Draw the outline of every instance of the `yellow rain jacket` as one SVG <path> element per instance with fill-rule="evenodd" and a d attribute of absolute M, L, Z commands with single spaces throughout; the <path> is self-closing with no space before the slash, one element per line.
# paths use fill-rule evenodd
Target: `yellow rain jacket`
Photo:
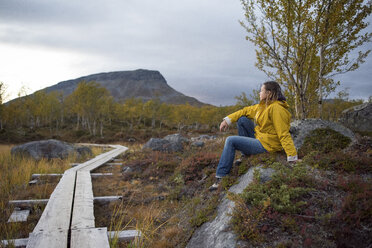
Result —
<path fill-rule="evenodd" d="M 284 150 L 287 155 L 289 161 L 293 160 L 297 160 L 297 152 L 291 136 L 289 132 L 290 126 L 291 115 L 288 110 L 289 106 L 286 101 L 276 101 L 266 106 L 265 102 L 251 106 L 246 107 L 229 115 L 225 119 L 229 125 L 233 122 L 236 122 L 240 117 L 245 116 L 251 119 L 253 119 L 256 124 L 255 131 L 255 136 L 261 143 L 265 149 L 269 152 L 281 151 L 284 147 Z"/>

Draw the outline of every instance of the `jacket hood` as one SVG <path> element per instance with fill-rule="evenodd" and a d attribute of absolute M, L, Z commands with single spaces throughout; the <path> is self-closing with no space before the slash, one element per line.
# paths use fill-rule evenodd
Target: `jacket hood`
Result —
<path fill-rule="evenodd" d="M 270 104 L 278 104 L 287 109 L 289 109 L 289 106 L 287 102 L 282 100 L 278 100 Z M 266 102 L 265 104 L 265 101 L 260 101 L 260 103 L 259 103 L 261 106 L 265 106 Z"/>
<path fill-rule="evenodd" d="M 289 106 L 287 102 L 285 101 L 277 101 L 273 102 L 276 103 L 282 106 L 287 109 L 289 108 Z"/>

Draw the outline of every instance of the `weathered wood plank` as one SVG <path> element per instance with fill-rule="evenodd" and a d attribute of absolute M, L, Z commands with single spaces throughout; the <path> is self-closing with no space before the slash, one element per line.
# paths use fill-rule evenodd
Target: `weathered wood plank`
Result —
<path fill-rule="evenodd" d="M 18 206 L 21 205 L 30 205 L 30 206 L 38 204 L 47 204 L 49 200 L 47 199 L 33 199 L 29 200 L 13 200 L 9 201 L 9 204 Z M 94 202 L 99 202 L 112 201 L 121 200 L 122 198 L 122 196 L 100 196 L 96 197 L 93 197 Z"/>
<path fill-rule="evenodd" d="M 114 236 L 116 235 L 120 241 L 125 241 L 132 240 L 137 237 L 139 237 L 141 236 L 141 232 L 137 230 L 126 230 L 124 231 L 115 231 L 107 232 L 107 235 L 108 239 L 116 237 Z M 23 239 L 2 240 L 0 243 L 1 244 L 2 244 L 5 246 L 10 244 L 14 244 L 15 247 L 19 247 L 26 246 L 29 239 L 27 238 L 25 238 Z"/>
<path fill-rule="evenodd" d="M 99 197 L 94 197 L 94 202 L 108 202 L 120 200 L 122 199 L 122 196 L 97 196 Z"/>
<path fill-rule="evenodd" d="M 111 173 L 91 173 L 91 177 L 93 178 L 102 177 L 108 176 L 112 176 L 115 174 Z"/>
<path fill-rule="evenodd" d="M 50 198 L 47 205 L 44 210 L 42 215 L 34 230 L 36 232 L 44 230 L 48 230 L 50 232 L 53 230 L 67 230 L 69 229 L 72 204 L 75 182 L 76 172 L 67 170 L 64 174 L 60 181 L 57 185 Z"/>
<path fill-rule="evenodd" d="M 36 179 L 46 177 L 60 177 L 64 175 L 62 174 L 32 174 L 31 178 L 34 179 Z M 94 177 L 109 176 L 113 176 L 113 173 L 91 173 L 91 176 Z"/>
<path fill-rule="evenodd" d="M 126 230 L 122 231 L 112 231 L 108 232 L 108 235 L 109 239 L 112 239 L 116 237 L 121 241 L 127 241 L 132 240 L 136 238 L 141 236 L 141 231 L 137 230 Z"/>
<path fill-rule="evenodd" d="M 67 248 L 68 242 L 68 230 L 54 230 L 51 232 L 34 232 L 30 234 L 27 244 L 26 248 L 32 247 L 39 248 L 51 248 L 49 247 L 58 248 Z"/>
<path fill-rule="evenodd" d="M 42 215 L 32 233 L 30 234 L 27 248 L 46 248 L 51 246 L 65 248 L 67 247 L 68 231 L 69 230 L 72 204 L 75 183 L 76 171 L 66 171 L 60 181 L 51 195 L 47 205 L 44 210 Z"/>
<path fill-rule="evenodd" d="M 15 206 L 24 205 L 30 205 L 43 204 L 47 204 L 49 200 L 50 199 L 32 199 L 28 200 L 10 200 L 8 203 L 11 205 L 17 205 Z"/>
<path fill-rule="evenodd" d="M 78 171 L 77 174 L 76 187 L 74 199 L 74 203 L 72 215 L 71 229 L 91 228 L 95 227 L 93 196 L 92 184 L 90 175 L 90 171 Z"/>
<path fill-rule="evenodd" d="M 23 222 L 27 221 L 27 219 L 30 213 L 30 210 L 23 210 L 15 209 L 11 215 L 8 220 L 8 224 L 10 222 Z"/>
<path fill-rule="evenodd" d="M 39 182 L 37 181 L 39 180 L 35 179 L 28 182 L 30 183 L 28 183 L 31 187 L 31 185 L 35 185 Z"/>
<path fill-rule="evenodd" d="M 36 179 L 42 177 L 60 177 L 64 175 L 62 174 L 32 174 L 31 178 L 34 179 Z"/>
<path fill-rule="evenodd" d="M 111 147 L 115 148 L 115 149 L 105 153 L 97 156 L 93 159 L 79 165 L 79 166 L 69 169 L 80 170 L 82 169 L 91 171 L 97 168 L 110 161 L 114 158 L 127 150 L 128 150 L 128 148 L 123 146 L 117 145 L 112 145 Z"/>
<path fill-rule="evenodd" d="M 120 166 L 124 164 L 122 163 L 106 163 L 106 165 L 111 166 Z"/>
<path fill-rule="evenodd" d="M 107 229 L 106 227 L 104 228 L 98 228 L 80 229 L 72 230 L 71 233 L 71 248 L 110 248 L 107 233 Z"/>
<path fill-rule="evenodd" d="M 11 245 L 14 245 L 16 247 L 23 247 L 27 245 L 28 239 L 29 238 L 25 238 L 23 239 L 16 239 L 6 240 L 2 240 L 0 243 L 0 247 Z"/>

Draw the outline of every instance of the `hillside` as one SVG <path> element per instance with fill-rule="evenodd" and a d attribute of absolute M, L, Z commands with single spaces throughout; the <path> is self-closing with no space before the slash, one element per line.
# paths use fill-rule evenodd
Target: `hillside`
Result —
<path fill-rule="evenodd" d="M 61 91 L 66 95 L 71 94 L 82 80 L 87 82 L 94 81 L 98 83 L 109 91 L 116 101 L 121 102 L 129 98 L 140 98 L 146 101 L 156 98 L 159 98 L 161 102 L 172 104 L 181 104 L 188 103 L 193 106 L 201 106 L 205 104 L 192 97 L 187 96 L 175 90 L 167 84 L 167 82 L 160 72 L 151 70 L 138 69 L 133 71 L 119 71 L 94 74 L 61 82 L 44 89 L 47 93 L 55 91 Z"/>

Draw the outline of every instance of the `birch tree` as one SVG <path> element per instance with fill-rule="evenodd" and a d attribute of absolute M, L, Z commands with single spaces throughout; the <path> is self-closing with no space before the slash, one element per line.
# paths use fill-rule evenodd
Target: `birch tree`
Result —
<path fill-rule="evenodd" d="M 336 88 L 339 82 L 333 80 L 332 76 L 357 69 L 367 56 L 370 51 L 360 52 L 356 58 L 350 59 L 350 53 L 366 42 L 370 41 L 371 33 L 361 33 L 368 24 L 364 21 L 371 12 L 371 2 L 365 3 L 361 0 L 246 0 L 241 0 L 245 13 L 245 21 L 240 22 L 248 34 L 246 38 L 256 46 L 257 67 L 264 72 L 272 79 L 276 80 L 283 85 L 294 100 L 296 119 L 306 118 L 309 112 L 309 107 L 317 97 L 321 100 L 323 93 L 328 94 Z"/>

